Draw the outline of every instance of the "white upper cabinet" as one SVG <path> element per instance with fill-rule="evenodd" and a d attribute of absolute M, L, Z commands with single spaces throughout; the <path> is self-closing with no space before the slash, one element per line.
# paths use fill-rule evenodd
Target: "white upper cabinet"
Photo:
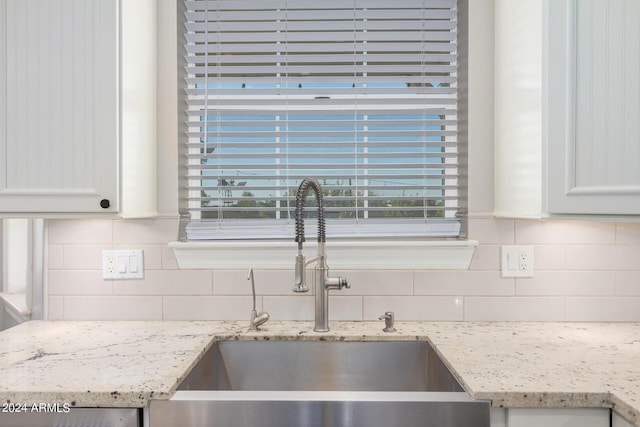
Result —
<path fill-rule="evenodd" d="M 543 2 L 536 0 L 496 0 L 495 160 L 496 168 L 496 214 L 500 216 L 521 217 L 567 216 L 601 218 L 596 215 L 614 216 L 629 215 L 640 216 L 640 25 L 640 3 L 636 0 L 550 0 Z"/>
<path fill-rule="evenodd" d="M 0 0 L 0 182 L 0 214 L 7 216 L 48 215 L 69 216 L 103 213 L 120 216 L 149 216 L 155 213 L 155 6 L 153 0 L 120 1 L 116 0 Z"/>
<path fill-rule="evenodd" d="M 548 6 L 548 99 L 547 106 L 548 212 L 563 214 L 605 214 L 640 215 L 640 3 L 636 0 L 561 0 L 551 0 Z"/>

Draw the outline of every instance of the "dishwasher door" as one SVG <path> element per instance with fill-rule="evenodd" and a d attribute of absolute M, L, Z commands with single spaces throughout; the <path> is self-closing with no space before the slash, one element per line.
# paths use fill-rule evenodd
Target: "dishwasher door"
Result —
<path fill-rule="evenodd" d="M 141 410 L 136 408 L 71 408 L 68 413 L 61 412 L 57 413 L 32 411 L 29 407 L 24 411 L 0 412 L 0 426 L 5 427 L 141 427 Z"/>

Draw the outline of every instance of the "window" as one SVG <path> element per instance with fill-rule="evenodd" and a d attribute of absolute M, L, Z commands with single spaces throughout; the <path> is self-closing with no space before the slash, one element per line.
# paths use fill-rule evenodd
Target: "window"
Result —
<path fill-rule="evenodd" d="M 458 36 L 458 8 L 456 0 L 327 0 L 322 2 L 305 0 L 197 0 L 184 2 L 183 112 L 184 196 L 180 206 L 188 220 L 184 231 L 188 240 L 291 237 L 297 186 L 307 175 L 316 178 L 323 187 L 329 236 L 398 236 L 465 237 L 464 137 L 460 131 L 462 90 Z"/>

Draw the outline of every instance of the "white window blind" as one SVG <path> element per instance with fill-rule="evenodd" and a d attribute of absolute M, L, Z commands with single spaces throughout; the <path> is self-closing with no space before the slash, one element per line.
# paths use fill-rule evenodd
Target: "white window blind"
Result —
<path fill-rule="evenodd" d="M 245 237 L 283 237 L 292 235 L 296 188 L 302 179 L 311 175 L 323 186 L 328 235 L 384 235 L 459 236 L 461 227 L 460 146 L 458 139 L 457 7 L 455 0 L 223 0 L 211 1 L 198 0 L 184 2 L 184 183 L 183 213 L 189 216 L 186 231 L 188 240 Z"/>

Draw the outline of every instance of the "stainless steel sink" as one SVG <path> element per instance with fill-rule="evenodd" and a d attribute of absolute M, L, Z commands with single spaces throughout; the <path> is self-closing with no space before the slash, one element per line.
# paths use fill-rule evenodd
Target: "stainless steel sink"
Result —
<path fill-rule="evenodd" d="M 200 427 L 261 425 L 266 426 L 400 426 L 489 427 L 489 402 L 471 399 L 431 347 L 426 342 L 346 342 L 306 341 L 235 341 L 215 343 L 193 369 L 170 401 L 153 400 L 149 409 L 150 427 L 184 425 Z"/>

